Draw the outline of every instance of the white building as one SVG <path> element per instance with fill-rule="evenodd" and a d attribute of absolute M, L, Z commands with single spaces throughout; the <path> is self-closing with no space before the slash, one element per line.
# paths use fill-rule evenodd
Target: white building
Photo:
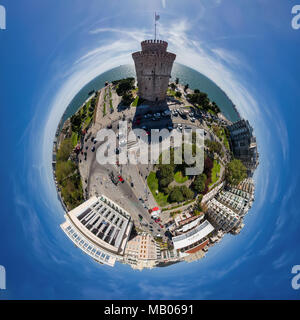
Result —
<path fill-rule="evenodd" d="M 113 266 L 116 260 L 121 258 L 124 254 L 127 241 L 133 225 L 129 213 L 105 196 L 96 197 L 94 196 L 76 208 L 68 212 L 65 216 L 66 220 L 61 226 L 63 230 L 76 246 L 89 255 L 98 262 Z"/>
<path fill-rule="evenodd" d="M 229 232 L 240 224 L 240 219 L 239 215 L 232 210 L 215 199 L 211 199 L 207 204 L 207 213 L 210 220 L 214 225 L 225 232 Z"/>
<path fill-rule="evenodd" d="M 222 190 L 216 197 L 217 200 L 231 209 L 241 217 L 243 217 L 247 212 L 250 208 L 251 202 L 247 199 L 230 191 L 226 191 Z"/>
<path fill-rule="evenodd" d="M 221 183 L 217 186 L 214 188 L 209 192 L 203 196 L 201 203 L 202 206 L 204 204 L 216 196 L 220 190 L 224 187 L 224 182 Z"/>
<path fill-rule="evenodd" d="M 175 231 L 180 231 L 184 232 L 183 234 L 176 236 L 172 238 L 174 249 L 180 251 L 182 257 L 188 254 L 196 252 L 197 250 L 201 250 L 208 242 L 208 235 L 214 231 L 214 227 L 210 223 L 210 222 L 206 220 L 202 223 L 202 216 L 198 219 L 193 221 L 186 225 L 180 229 Z"/>

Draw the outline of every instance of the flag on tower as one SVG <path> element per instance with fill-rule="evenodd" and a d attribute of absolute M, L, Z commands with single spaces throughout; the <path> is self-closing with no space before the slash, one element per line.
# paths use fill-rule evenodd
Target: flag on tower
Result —
<path fill-rule="evenodd" d="M 160 15 L 159 15 L 155 13 L 155 21 L 158 21 L 160 19 Z"/>

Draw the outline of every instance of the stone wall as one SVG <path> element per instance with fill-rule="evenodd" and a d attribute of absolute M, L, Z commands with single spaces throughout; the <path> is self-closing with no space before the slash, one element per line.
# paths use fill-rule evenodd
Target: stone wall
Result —
<path fill-rule="evenodd" d="M 175 60 L 176 56 L 175 54 L 167 52 L 167 42 L 159 40 L 146 40 L 141 43 L 142 51 L 133 53 L 132 56 L 135 63 L 136 74 L 138 83 L 139 95 L 143 99 L 151 101 L 161 101 L 165 99 L 174 60 Z"/>

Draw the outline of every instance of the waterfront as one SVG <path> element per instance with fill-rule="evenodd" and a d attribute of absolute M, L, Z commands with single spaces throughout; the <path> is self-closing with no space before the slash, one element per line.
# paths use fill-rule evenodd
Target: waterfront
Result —
<path fill-rule="evenodd" d="M 180 83 L 184 84 L 188 83 L 191 89 L 198 89 L 208 94 L 209 98 L 217 103 L 225 117 L 232 122 L 238 121 L 239 117 L 231 101 L 227 96 L 214 82 L 195 70 L 175 62 L 172 73 L 172 80 L 179 78 Z M 105 86 L 105 81 L 111 82 L 111 81 L 129 77 L 135 77 L 134 65 L 122 65 L 103 73 L 95 78 L 80 90 L 66 109 L 66 110 L 61 120 L 61 126 L 65 121 L 65 120 L 74 114 L 86 100 L 89 96 L 89 93 L 94 90 L 98 90 Z"/>

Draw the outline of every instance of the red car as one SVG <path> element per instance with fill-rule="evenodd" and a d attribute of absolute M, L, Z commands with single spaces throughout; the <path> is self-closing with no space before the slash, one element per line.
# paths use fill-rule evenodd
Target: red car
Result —
<path fill-rule="evenodd" d="M 124 183 L 124 180 L 120 174 L 118 177 L 118 178 L 121 183 Z"/>

